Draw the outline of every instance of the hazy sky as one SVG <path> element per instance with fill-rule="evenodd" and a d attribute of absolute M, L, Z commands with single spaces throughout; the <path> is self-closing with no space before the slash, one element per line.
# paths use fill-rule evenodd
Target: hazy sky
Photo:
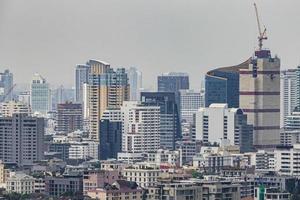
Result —
<path fill-rule="evenodd" d="M 44 76 L 51 84 L 56 85 L 64 84 L 71 87 L 74 82 L 74 65 L 83 63 L 92 58 L 107 61 L 114 67 L 127 67 L 134 66 L 139 68 L 143 73 L 145 87 L 156 89 L 156 76 L 164 72 L 172 71 L 189 72 L 192 87 L 198 89 L 206 71 L 215 67 L 238 64 L 251 56 L 256 46 L 257 28 L 253 4 L 253 0 L 105 0 L 0 0 L 0 71 L 9 68 L 13 72 L 17 83 L 29 83 L 33 73 L 38 72 Z M 265 42 L 265 46 L 271 49 L 273 54 L 278 54 L 282 62 L 282 68 L 295 68 L 300 62 L 300 0 L 257 0 L 261 17 L 268 30 L 269 41 Z"/>

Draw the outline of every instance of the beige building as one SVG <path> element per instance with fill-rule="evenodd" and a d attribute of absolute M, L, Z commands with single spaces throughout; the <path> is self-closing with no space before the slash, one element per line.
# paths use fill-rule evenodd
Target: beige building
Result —
<path fill-rule="evenodd" d="M 200 184 L 185 182 L 171 182 L 167 183 L 160 183 L 158 187 L 150 188 L 148 190 L 147 199 L 150 200 L 162 200 L 160 199 L 169 200 L 175 200 L 173 199 L 180 200 L 187 200 L 185 199 L 192 200 L 201 200 L 203 199 L 202 194 L 202 187 Z"/>
<path fill-rule="evenodd" d="M 121 68 L 114 71 L 110 66 L 110 64 L 101 61 L 91 60 L 86 64 L 90 66 L 89 78 L 89 82 L 87 88 L 88 103 L 87 101 L 89 123 L 90 127 L 90 138 L 94 140 L 99 141 L 99 122 L 104 111 L 108 108 L 118 108 L 122 105 L 123 101 L 129 100 L 129 87 L 127 75 L 125 72 L 125 69 Z"/>
<path fill-rule="evenodd" d="M 142 200 L 143 194 L 143 189 L 139 187 L 138 186 L 135 182 L 132 182 L 123 180 L 119 180 L 114 182 L 114 183 L 103 188 L 96 188 L 98 189 L 88 191 L 87 194 L 90 198 L 104 200 L 117 200 L 115 199 L 122 200 L 127 200 L 131 199 L 138 200 Z"/>
<path fill-rule="evenodd" d="M 30 106 L 24 103 L 15 101 L 11 101 L 7 102 L 4 102 L 0 104 L 0 114 L 5 117 L 10 117 L 15 113 L 21 113 L 30 115 L 31 113 L 31 111 Z"/>
<path fill-rule="evenodd" d="M 35 179 L 32 177 L 23 173 L 16 173 L 6 180 L 6 191 L 10 193 L 15 193 L 26 194 L 30 194 L 35 192 Z"/>
<path fill-rule="evenodd" d="M 132 181 L 136 182 L 139 186 L 143 188 L 152 187 L 156 185 L 157 184 L 157 180 L 160 175 L 160 170 L 158 166 L 152 164 L 152 165 L 145 163 L 137 163 L 139 164 L 134 164 L 125 168 L 122 172 L 123 172 L 123 175 L 127 181 Z"/>
<path fill-rule="evenodd" d="M 270 50 L 260 50 L 255 52 L 255 55 L 252 59 L 247 69 L 240 69 L 240 107 L 248 116 L 248 123 L 253 124 L 254 128 L 253 134 L 254 138 L 253 142 L 256 147 L 272 147 L 280 143 L 280 59 L 277 57 L 272 57 Z"/>

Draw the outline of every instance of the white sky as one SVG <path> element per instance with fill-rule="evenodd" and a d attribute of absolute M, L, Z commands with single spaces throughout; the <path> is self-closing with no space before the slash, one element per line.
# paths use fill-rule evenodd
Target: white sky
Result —
<path fill-rule="evenodd" d="M 189 72 L 191 85 L 194 89 L 199 89 L 204 74 L 209 70 L 219 66 L 225 66 L 238 64 L 251 56 L 256 45 L 257 29 L 253 4 L 253 0 L 105 0 L 0 0 L 0 71 L 9 68 L 13 72 L 17 83 L 29 83 L 33 73 L 38 72 L 44 76 L 51 84 L 72 86 L 74 81 L 74 68 L 76 64 L 84 63 L 91 58 L 107 61 L 114 67 L 121 66 L 127 67 L 134 66 L 139 68 L 143 73 L 145 87 L 156 89 L 156 75 L 169 71 Z M 300 0 L 256 0 L 263 24 L 267 26 L 269 39 L 264 45 L 271 49 L 273 54 L 278 54 L 281 59 L 283 69 L 296 67 L 300 61 Z"/>

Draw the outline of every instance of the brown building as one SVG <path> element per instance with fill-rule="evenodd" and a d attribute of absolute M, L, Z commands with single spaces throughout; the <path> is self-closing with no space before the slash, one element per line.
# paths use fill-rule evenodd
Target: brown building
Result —
<path fill-rule="evenodd" d="M 67 103 L 59 104 L 57 106 L 57 126 L 56 130 L 59 132 L 64 133 L 69 133 L 77 130 L 81 130 L 83 125 L 82 108 L 81 104 L 74 104 L 71 102 L 65 102 Z"/>
<path fill-rule="evenodd" d="M 88 86 L 87 92 L 88 100 L 87 104 L 88 110 L 88 114 L 90 130 L 90 138 L 94 140 L 99 141 L 99 122 L 104 111 L 108 108 L 118 108 L 122 105 L 123 101 L 129 100 L 129 85 L 127 75 L 124 68 L 120 68 L 116 70 L 112 69 L 109 64 L 101 61 L 90 60 L 87 64 L 90 68 Z"/>

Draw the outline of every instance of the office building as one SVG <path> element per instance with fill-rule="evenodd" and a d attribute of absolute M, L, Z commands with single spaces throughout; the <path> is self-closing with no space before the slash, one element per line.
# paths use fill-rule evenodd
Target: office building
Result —
<path fill-rule="evenodd" d="M 108 63 L 103 62 L 99 61 L 91 60 L 86 64 L 90 66 L 89 80 L 88 83 L 88 98 L 89 118 L 90 138 L 94 140 L 99 141 L 99 122 L 104 111 L 108 108 L 120 108 L 123 102 L 129 99 L 129 85 L 127 75 L 124 68 L 113 70 Z"/>
<path fill-rule="evenodd" d="M 14 89 L 13 80 L 13 75 L 10 71 L 6 69 L 4 72 L 0 73 L 0 102 L 11 101 L 13 97 L 13 87 Z"/>
<path fill-rule="evenodd" d="M 196 115 L 196 139 L 201 141 L 205 144 L 209 144 L 220 143 L 221 140 L 229 140 L 230 145 L 239 145 L 242 152 L 247 151 L 253 150 L 252 146 L 253 138 L 253 126 L 248 124 L 247 123 L 247 115 L 245 115 L 241 109 L 235 108 L 228 108 L 227 104 L 212 104 L 207 108 L 200 108 Z"/>
<path fill-rule="evenodd" d="M 148 106 L 142 105 L 137 102 L 131 101 L 125 101 L 121 107 L 121 111 L 123 115 L 123 121 L 122 144 L 122 151 L 130 153 L 143 153 L 152 152 L 158 150 L 160 147 L 160 106 Z"/>
<path fill-rule="evenodd" d="M 179 90 L 188 90 L 189 88 L 189 78 L 188 74 L 184 73 L 172 72 L 168 72 L 170 73 L 165 73 L 159 76 L 158 77 L 157 81 L 158 88 L 158 92 L 171 92 L 175 93 L 175 96 L 176 102 L 178 106 L 178 111 L 180 114 L 180 107 Z"/>
<path fill-rule="evenodd" d="M 24 114 L 31 115 L 31 110 L 28 104 L 25 104 L 21 102 L 13 101 L 10 101 L 6 102 L 0 103 L 0 115 L 6 117 L 10 117 L 14 114 Z"/>
<path fill-rule="evenodd" d="M 80 103 L 84 102 L 83 101 L 83 85 L 86 83 L 88 83 L 88 78 L 90 66 L 86 65 L 77 65 L 75 71 L 75 102 Z"/>
<path fill-rule="evenodd" d="M 118 153 L 122 151 L 122 119 L 121 110 L 119 109 L 109 109 L 105 111 L 104 112 L 102 118 L 100 121 L 100 130 L 99 135 L 100 140 L 99 155 L 99 159 L 104 160 L 105 160 L 109 158 L 117 158 Z"/>
<path fill-rule="evenodd" d="M 209 107 L 213 103 L 227 103 L 229 108 L 239 108 L 239 74 L 239 70 L 243 68 L 247 68 L 250 62 L 250 59 L 236 66 L 218 68 L 210 71 L 205 75 L 205 107 Z"/>
<path fill-rule="evenodd" d="M 49 176 L 45 177 L 45 193 L 50 196 L 53 197 L 59 197 L 63 194 L 67 192 L 72 193 L 75 195 L 79 195 L 78 196 L 83 194 L 83 182 L 82 175 L 78 176 L 64 175 L 65 176 L 53 177 Z"/>
<path fill-rule="evenodd" d="M 299 74 L 300 72 L 300 67 L 296 68 L 298 69 L 291 69 L 285 70 L 281 72 L 281 103 L 282 101 L 281 110 L 281 127 L 283 127 L 285 118 L 293 113 L 298 105 L 299 95 L 298 91 L 300 91 L 300 90 L 299 90 L 297 74 Z"/>
<path fill-rule="evenodd" d="M 277 57 L 272 57 L 270 50 L 257 50 L 253 58 L 251 58 L 251 62 L 247 69 L 240 69 L 240 107 L 248 117 L 248 123 L 253 125 L 254 145 L 259 148 L 271 148 L 280 143 L 280 59 Z"/>
<path fill-rule="evenodd" d="M 30 103 L 32 110 L 33 113 L 37 112 L 38 113 L 45 115 L 49 111 L 50 111 L 51 102 L 51 98 L 49 85 L 46 81 L 42 76 L 38 74 L 34 74 L 34 76 L 31 82 L 30 89 L 30 99 L 31 103 Z"/>
<path fill-rule="evenodd" d="M 75 160 L 80 159 L 85 160 L 94 159 L 98 159 L 98 151 L 99 146 L 98 142 L 94 141 L 86 140 L 84 140 L 79 142 L 80 141 L 68 142 L 70 143 L 69 152 L 69 159 L 73 159 Z"/>
<path fill-rule="evenodd" d="M 278 147 L 274 150 L 275 166 L 275 171 L 279 173 L 280 175 L 293 176 L 299 176 L 300 174 L 300 169 L 299 171 L 300 165 L 300 161 L 299 163 L 300 157 L 300 144 L 294 144 L 293 146 L 285 147 Z"/>
<path fill-rule="evenodd" d="M 129 80 L 130 90 L 130 101 L 136 101 L 140 100 L 140 94 L 142 87 L 142 72 L 133 67 L 132 67 L 126 70 L 126 72 Z"/>
<path fill-rule="evenodd" d="M 285 116 L 284 124 L 284 128 L 282 130 L 281 128 L 280 139 L 280 144 L 284 145 L 289 146 L 293 145 L 297 143 L 300 143 L 300 112 L 296 111 L 294 112 L 293 112 L 289 115 Z"/>
<path fill-rule="evenodd" d="M 67 103 L 58 104 L 57 107 L 57 125 L 56 129 L 58 132 L 65 133 L 70 133 L 77 130 L 82 130 L 83 126 L 83 119 L 82 112 L 82 108 L 81 104 L 74 104 L 71 102 L 65 102 Z"/>
<path fill-rule="evenodd" d="M 184 73 L 181 73 L 171 72 L 169 73 L 165 73 L 159 76 L 158 77 L 158 92 L 172 92 L 176 93 L 183 89 L 189 89 L 189 78 L 188 74 Z"/>
<path fill-rule="evenodd" d="M 181 122 L 186 122 L 192 124 L 194 123 L 194 115 L 198 110 L 200 107 L 204 107 L 204 93 L 205 95 L 204 91 L 196 92 L 198 91 L 190 90 L 180 90 L 180 112 L 181 110 L 180 116 Z"/>
<path fill-rule="evenodd" d="M 16 164 L 20 166 L 25 165 L 30 165 L 34 163 L 32 162 L 38 161 L 43 159 L 43 154 L 44 150 L 43 147 L 44 125 L 44 118 L 31 117 L 24 114 L 13 114 L 13 117 L 0 117 L 0 159 L 5 163 L 9 163 Z"/>
<path fill-rule="evenodd" d="M 177 102 L 176 104 L 175 94 L 171 92 L 142 92 L 141 95 L 141 103 L 146 106 L 158 106 L 160 109 L 160 144 L 161 148 L 172 150 L 176 149 L 175 148 L 175 142 L 181 138 L 181 129 L 178 109 Z"/>

